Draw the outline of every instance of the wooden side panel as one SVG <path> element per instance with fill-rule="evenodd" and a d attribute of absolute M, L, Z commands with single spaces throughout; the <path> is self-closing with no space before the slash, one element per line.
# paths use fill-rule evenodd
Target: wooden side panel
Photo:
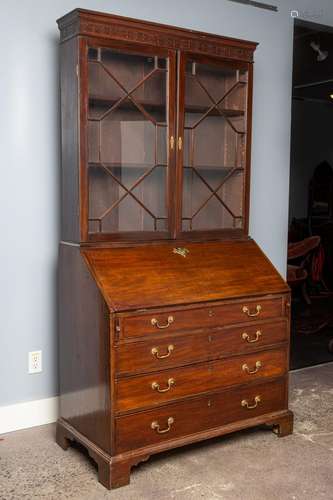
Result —
<path fill-rule="evenodd" d="M 69 241 L 80 241 L 79 214 L 79 174 L 78 145 L 78 79 L 77 75 L 78 53 L 78 40 L 74 38 L 60 45 L 61 101 L 61 125 L 62 133 L 61 137 L 62 145 L 62 211 L 61 222 L 62 226 L 61 233 L 62 240 Z"/>
<path fill-rule="evenodd" d="M 60 248 L 59 323 L 60 379 L 60 416 L 66 420 L 80 432 L 107 452 L 111 453 L 111 415 L 110 392 L 110 352 L 109 329 L 109 314 L 105 303 L 81 255 L 79 247 L 61 244 Z"/>
<path fill-rule="evenodd" d="M 253 64 L 250 64 L 249 67 L 248 78 L 247 101 L 247 123 L 246 146 L 246 169 L 245 184 L 243 192 L 244 198 L 244 202 L 245 221 L 244 230 L 247 235 L 249 232 L 249 221 L 250 199 L 250 192 L 251 170 L 251 159 L 252 137 L 252 120 L 253 98 Z"/>

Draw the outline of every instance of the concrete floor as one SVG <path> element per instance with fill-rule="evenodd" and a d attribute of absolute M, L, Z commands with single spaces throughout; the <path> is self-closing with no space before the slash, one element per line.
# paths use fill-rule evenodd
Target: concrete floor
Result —
<path fill-rule="evenodd" d="M 295 413 L 295 433 L 291 436 L 280 439 L 268 430 L 250 430 L 155 456 L 133 470 L 130 485 L 110 492 L 103 488 L 97 481 L 96 471 L 93 464 L 84 454 L 73 448 L 64 453 L 54 442 L 54 424 L 3 435 L 0 444 L 0 500 L 43 499 L 69 499 L 92 500 L 101 499 L 128 500 L 171 499 L 188 500 L 204 499 L 271 500 L 296 500 L 333 499 L 333 363 L 291 373 L 291 407 Z"/>

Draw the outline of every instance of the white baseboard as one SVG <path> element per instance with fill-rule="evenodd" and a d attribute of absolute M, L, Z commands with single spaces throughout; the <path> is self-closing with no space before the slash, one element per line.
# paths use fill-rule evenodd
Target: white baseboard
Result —
<path fill-rule="evenodd" d="M 55 422 L 58 417 L 59 397 L 53 397 L 44 399 L 31 401 L 7 406 L 0 407 L 0 435 L 21 429 L 23 429 Z"/>

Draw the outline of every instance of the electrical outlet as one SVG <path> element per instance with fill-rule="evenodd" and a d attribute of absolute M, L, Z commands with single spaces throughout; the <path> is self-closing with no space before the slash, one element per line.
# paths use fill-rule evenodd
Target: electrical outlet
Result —
<path fill-rule="evenodd" d="M 29 352 L 29 368 L 28 373 L 31 374 L 38 373 L 42 372 L 42 352 L 41 350 L 39 351 L 35 351 Z"/>

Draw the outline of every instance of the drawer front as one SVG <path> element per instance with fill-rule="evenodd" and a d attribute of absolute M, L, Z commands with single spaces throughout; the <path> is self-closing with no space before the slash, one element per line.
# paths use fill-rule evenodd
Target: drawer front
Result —
<path fill-rule="evenodd" d="M 116 412 L 123 412 L 157 405 L 182 398 L 220 389 L 234 385 L 243 384 L 269 377 L 279 377 L 285 374 L 287 370 L 287 349 L 264 351 L 244 356 L 239 356 L 216 361 L 212 361 L 183 368 L 176 368 L 140 376 L 119 379 L 116 384 Z"/>
<path fill-rule="evenodd" d="M 260 298 L 240 301 L 233 303 L 207 306 L 195 309 L 179 309 L 139 314 L 132 316 L 123 316 L 119 317 L 119 328 L 120 338 L 137 337 L 167 332 L 171 334 L 175 332 L 190 330 L 196 330 L 211 327 L 222 326 L 230 324 L 246 322 L 285 316 L 282 297 L 274 298 Z"/>
<path fill-rule="evenodd" d="M 166 405 L 163 407 L 116 418 L 116 452 L 118 453 L 159 443 L 231 423 L 286 409 L 287 399 L 287 387 L 285 378 L 273 382 L 262 384 L 252 385 L 248 387 L 238 388 L 180 403 Z"/>
<path fill-rule="evenodd" d="M 249 324 L 245 327 L 227 327 L 211 333 L 200 333 L 182 336 L 157 336 L 153 339 L 139 342 L 120 343 L 116 348 L 116 372 L 118 376 L 126 374 L 142 373 L 160 370 L 174 366 L 180 366 L 210 359 L 214 359 L 232 354 L 247 353 L 271 345 L 286 341 L 288 337 L 287 322 L 285 319 L 273 322 L 255 323 Z"/>

